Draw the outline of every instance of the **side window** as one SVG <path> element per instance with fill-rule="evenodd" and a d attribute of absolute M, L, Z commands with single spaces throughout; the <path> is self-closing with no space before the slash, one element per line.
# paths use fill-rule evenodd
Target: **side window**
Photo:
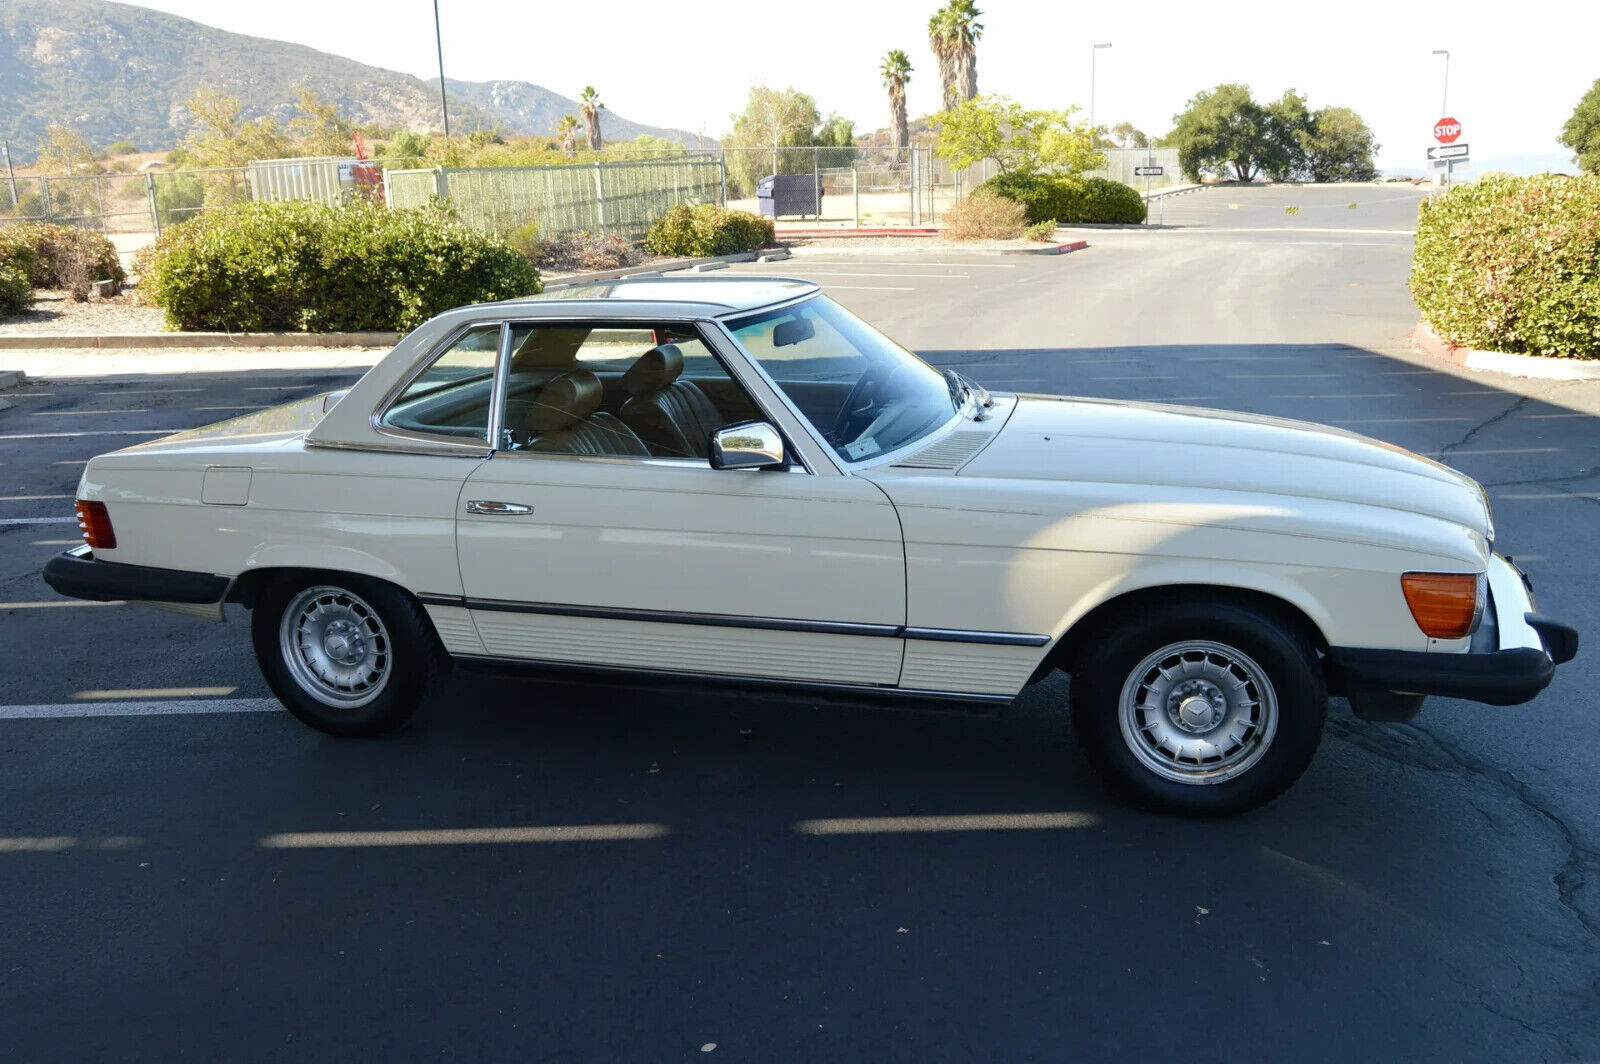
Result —
<path fill-rule="evenodd" d="M 507 450 L 609 457 L 707 459 L 710 433 L 724 425 L 758 417 L 757 408 L 690 326 L 644 323 L 513 325 L 502 448 Z"/>
<path fill-rule="evenodd" d="M 501 327 L 495 324 L 474 327 L 441 354 L 406 387 L 380 418 L 380 425 L 407 431 L 487 442 L 490 410 Z"/>

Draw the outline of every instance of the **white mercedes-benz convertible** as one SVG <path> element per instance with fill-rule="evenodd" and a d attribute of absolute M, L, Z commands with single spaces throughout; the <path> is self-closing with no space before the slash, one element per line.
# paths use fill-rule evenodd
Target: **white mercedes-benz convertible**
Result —
<path fill-rule="evenodd" d="M 933 369 L 803 281 L 648 277 L 449 311 L 417 329 L 350 389 L 102 455 L 88 463 L 76 498 L 86 543 L 51 560 L 45 579 L 70 597 L 153 602 L 220 621 L 227 602 L 251 609 L 254 649 L 270 688 L 301 721 L 334 734 L 375 735 L 404 723 L 449 660 L 669 681 L 792 689 L 823 697 L 999 707 L 1058 668 L 1070 674 L 1070 712 L 1089 758 L 1110 781 L 1149 806 L 1199 814 L 1247 810 L 1283 791 L 1314 756 L 1331 692 L 1368 720 L 1406 720 L 1430 693 L 1506 705 L 1532 699 L 1577 649 L 1575 630 L 1537 614 L 1524 575 L 1497 553 L 1486 493 L 1465 475 L 1378 441 L 1311 424 L 1192 408 L 987 392 L 952 372 Z"/>

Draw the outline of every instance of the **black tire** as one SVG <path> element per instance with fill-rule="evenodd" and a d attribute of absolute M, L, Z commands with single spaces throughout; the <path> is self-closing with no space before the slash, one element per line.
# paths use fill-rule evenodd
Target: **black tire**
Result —
<path fill-rule="evenodd" d="M 342 573 L 299 573 L 273 582 L 261 590 L 252 612 L 252 639 L 258 664 L 270 688 L 290 713 L 309 726 L 336 736 L 367 737 L 390 733 L 413 717 L 444 657 L 433 626 L 419 603 L 401 589 L 382 581 Z M 346 609 L 346 627 L 360 639 L 361 671 L 377 667 L 366 661 L 381 662 L 382 680 L 353 686 L 341 699 L 333 684 L 319 687 L 315 669 L 301 652 L 298 665 L 293 663 L 294 649 L 285 650 L 286 614 L 292 610 L 297 618 L 317 604 L 305 599 L 315 593 L 328 609 Z M 325 659 L 335 671 L 343 663 Z"/>
<path fill-rule="evenodd" d="M 1161 609 L 1124 613 L 1078 649 L 1070 687 L 1072 722 L 1090 763 L 1109 784 L 1138 804 L 1157 811 L 1192 816 L 1225 816 L 1260 807 L 1286 790 L 1308 766 L 1321 740 L 1328 696 L 1315 645 L 1298 624 L 1278 611 L 1231 601 L 1189 601 Z M 1178 759 L 1177 749 L 1190 739 L 1211 742 L 1214 751 L 1239 742 L 1232 766 L 1220 755 L 1209 769 L 1203 757 L 1192 765 Z M 1197 718 L 1182 721 L 1171 705 L 1189 706 L 1185 691 L 1222 703 L 1214 711 L 1223 718 L 1212 732 L 1187 732 L 1206 726 L 1207 701 L 1195 701 Z M 1276 709 L 1270 728 L 1262 711 L 1248 708 L 1252 698 L 1262 702 L 1260 685 L 1248 681 L 1224 694 L 1227 678 L 1238 680 L 1260 672 Z M 1190 683 L 1189 670 L 1218 669 L 1218 683 L 1169 689 L 1162 685 Z M 1178 738 L 1171 753 L 1159 744 L 1162 734 Z M 1187 780 L 1175 780 L 1145 762 L 1152 761 Z M 1189 655 L 1160 653 L 1176 646 L 1190 646 Z M 1125 684 L 1130 692 L 1127 727 L 1123 705 Z M 1207 644 L 1223 649 L 1208 656 Z"/>

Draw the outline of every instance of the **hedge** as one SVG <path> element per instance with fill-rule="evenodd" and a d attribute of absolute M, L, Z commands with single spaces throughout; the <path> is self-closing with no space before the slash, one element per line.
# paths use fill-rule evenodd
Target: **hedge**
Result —
<path fill-rule="evenodd" d="M 1409 289 L 1424 318 L 1438 335 L 1452 343 L 1483 349 L 1559 357 L 1600 358 L 1600 176 L 1568 177 L 1548 174 L 1536 177 L 1487 176 L 1421 203 Z"/>
<path fill-rule="evenodd" d="M 645 239 L 645 248 L 654 254 L 698 257 L 754 251 L 772 244 L 775 240 L 774 221 L 750 213 L 707 204 L 692 205 L 682 204 L 671 208 L 651 225 Z"/>
<path fill-rule="evenodd" d="M 1135 190 L 1124 184 L 1098 177 L 1067 176 L 1011 173 L 998 175 L 978 186 L 978 190 L 987 189 L 1023 205 L 1030 225 L 1053 220 L 1059 225 L 1095 223 L 1136 224 L 1146 219 L 1146 203 Z"/>
<path fill-rule="evenodd" d="M 9 317 L 20 313 L 28 307 L 32 301 L 32 287 L 26 270 L 0 253 L 0 317 Z"/>
<path fill-rule="evenodd" d="M 463 225 L 447 205 L 391 210 L 362 200 L 338 207 L 301 201 L 253 202 L 215 208 L 162 233 L 152 252 L 140 284 L 150 302 L 164 310 L 169 327 L 190 330 L 265 331 L 405 331 L 454 306 L 536 294 L 542 287 L 536 267 L 500 238 Z"/>
<path fill-rule="evenodd" d="M 29 278 L 32 285 L 39 288 L 70 287 L 74 284 L 110 279 L 121 283 L 125 277 L 115 246 L 100 233 L 72 226 L 42 223 L 27 223 L 5 229 L 6 241 L 21 241 L 31 248 L 33 256 L 29 269 Z"/>

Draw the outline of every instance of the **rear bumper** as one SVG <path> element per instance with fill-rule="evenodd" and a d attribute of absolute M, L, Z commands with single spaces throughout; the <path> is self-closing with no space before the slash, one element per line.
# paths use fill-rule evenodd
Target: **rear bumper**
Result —
<path fill-rule="evenodd" d="M 95 558 L 89 547 L 81 546 L 58 554 L 46 564 L 43 574 L 45 582 L 58 593 L 70 597 L 95 601 L 112 601 L 121 600 L 194 604 L 214 604 L 222 601 L 230 583 L 229 578 L 211 574 L 102 561 Z"/>
<path fill-rule="evenodd" d="M 1574 628 L 1536 613 L 1528 579 L 1507 559 L 1494 555 L 1489 564 L 1489 602 L 1468 651 L 1454 653 L 1335 647 L 1328 650 L 1328 670 L 1332 688 L 1347 695 L 1357 716 L 1377 720 L 1405 720 L 1416 713 L 1425 695 L 1440 695 L 1495 705 L 1516 705 L 1532 700 L 1551 682 L 1556 666 L 1572 659 L 1578 648 L 1578 634 Z"/>

